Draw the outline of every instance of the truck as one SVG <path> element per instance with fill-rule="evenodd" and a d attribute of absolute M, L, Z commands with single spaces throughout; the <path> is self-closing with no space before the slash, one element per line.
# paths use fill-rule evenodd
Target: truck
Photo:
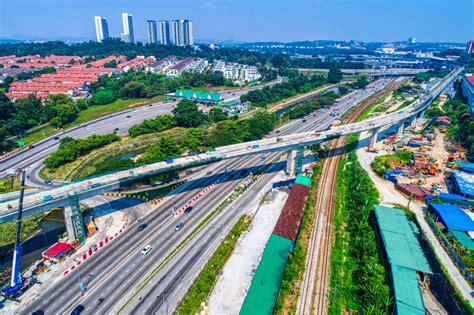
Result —
<path fill-rule="evenodd" d="M 261 146 L 257 144 L 253 144 L 252 147 L 253 149 L 258 148 Z"/>
<path fill-rule="evenodd" d="M 167 158 L 166 161 L 167 164 L 172 164 L 174 161 L 174 159 L 172 158 Z"/>
<path fill-rule="evenodd" d="M 53 197 L 50 195 L 46 195 L 44 196 L 43 197 L 43 201 L 48 201 L 53 200 Z"/>

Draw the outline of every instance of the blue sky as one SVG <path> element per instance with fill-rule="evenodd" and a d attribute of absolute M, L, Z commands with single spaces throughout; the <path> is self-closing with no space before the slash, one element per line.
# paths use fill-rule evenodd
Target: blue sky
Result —
<path fill-rule="evenodd" d="M 146 35 L 146 19 L 172 19 L 181 18 L 194 20 L 194 38 L 247 41 L 290 41 L 323 39 L 377 41 L 400 41 L 414 35 L 419 41 L 439 41 L 464 42 L 474 38 L 474 0 L 285 0 L 109 0 L 0 0 L 0 38 L 16 38 L 20 37 L 43 38 L 78 37 L 95 38 L 93 16 L 100 15 L 108 17 L 110 34 L 117 38 L 121 31 L 121 11 L 133 14 L 136 38 L 144 39 Z"/>

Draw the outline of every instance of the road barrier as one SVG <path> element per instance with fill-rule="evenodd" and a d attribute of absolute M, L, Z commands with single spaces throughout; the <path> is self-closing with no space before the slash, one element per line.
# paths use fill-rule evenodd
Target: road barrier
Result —
<path fill-rule="evenodd" d="M 84 253 L 81 256 L 81 260 L 74 260 L 73 265 L 63 272 L 63 276 L 66 276 L 73 271 L 76 267 L 80 265 L 84 262 L 90 257 L 106 246 L 106 245 L 125 231 L 128 225 L 128 218 L 125 218 L 125 220 L 122 226 L 119 231 L 110 236 L 106 236 L 105 239 L 101 240 L 90 248 Z"/>
<path fill-rule="evenodd" d="M 191 199 L 184 205 L 176 211 L 174 212 L 174 216 L 178 216 L 182 213 L 183 213 L 186 208 L 190 206 L 195 202 L 201 198 L 206 194 L 213 188 L 216 186 L 216 182 L 205 188 Z"/>

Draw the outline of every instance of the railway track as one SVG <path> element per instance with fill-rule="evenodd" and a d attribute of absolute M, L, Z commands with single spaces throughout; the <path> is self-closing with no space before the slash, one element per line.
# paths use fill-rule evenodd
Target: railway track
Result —
<path fill-rule="evenodd" d="M 328 302 L 327 298 L 330 284 L 330 258 L 332 242 L 332 222 L 334 213 L 335 201 L 335 191 L 337 170 L 344 148 L 346 137 L 341 137 L 330 142 L 330 147 L 329 156 L 324 162 L 318 189 L 318 195 L 315 209 L 316 217 L 312 229 L 310 237 L 306 262 L 306 267 L 301 287 L 301 295 L 297 304 L 297 314 L 327 314 Z M 346 123 L 353 123 L 369 107 L 387 94 L 399 87 L 406 80 L 399 80 L 388 86 L 383 90 L 375 94 L 364 102 L 348 115 L 346 119 Z"/>

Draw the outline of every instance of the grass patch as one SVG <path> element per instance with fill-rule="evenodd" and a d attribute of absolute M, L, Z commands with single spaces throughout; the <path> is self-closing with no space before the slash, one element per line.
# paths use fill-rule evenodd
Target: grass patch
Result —
<path fill-rule="evenodd" d="M 398 151 L 394 154 L 387 155 L 377 156 L 372 163 L 371 166 L 374 171 L 377 175 L 382 176 L 389 170 L 393 169 L 398 166 L 399 167 L 406 166 L 413 158 L 413 153 L 409 151 Z"/>
<path fill-rule="evenodd" d="M 0 181 L 0 194 L 2 194 L 20 190 L 20 180 L 19 176 L 13 176 L 15 177 L 11 177 L 1 180 Z M 25 186 L 25 189 L 29 189 L 31 187 Z"/>
<path fill-rule="evenodd" d="M 200 306 L 201 302 L 206 300 L 208 297 L 217 280 L 218 273 L 221 271 L 225 263 L 233 251 L 239 238 L 243 232 L 247 230 L 251 222 L 251 218 L 246 215 L 242 215 L 239 219 L 225 239 L 219 246 L 196 280 L 183 301 L 178 308 L 177 313 L 182 314 L 194 314 Z"/>
<path fill-rule="evenodd" d="M 160 187 L 156 189 L 153 189 L 131 194 L 131 195 L 138 196 L 142 196 L 146 198 L 151 199 L 161 198 L 165 196 L 170 192 L 175 189 L 176 189 L 178 184 L 173 184 L 162 187 Z"/>
<path fill-rule="evenodd" d="M 0 243 L 0 259 L 4 257 L 13 249 L 15 240 L 16 226 L 16 221 L 9 221 L 11 222 L 0 223 L 0 236 L 1 234 Z M 29 237 L 32 233 L 38 226 L 40 222 L 44 216 L 43 214 L 39 214 L 26 217 L 22 219 L 21 236 L 21 240 L 24 240 Z"/>
<path fill-rule="evenodd" d="M 309 240 L 312 230 L 313 223 L 315 219 L 315 209 L 317 198 L 318 185 L 322 168 L 319 162 L 314 168 L 314 172 L 312 178 L 312 187 L 305 207 L 301 225 L 301 230 L 292 253 L 290 254 L 284 271 L 280 288 L 280 292 L 276 303 L 275 314 L 296 314 L 297 303 L 300 292 L 300 286 L 305 270 L 305 265 Z"/>

